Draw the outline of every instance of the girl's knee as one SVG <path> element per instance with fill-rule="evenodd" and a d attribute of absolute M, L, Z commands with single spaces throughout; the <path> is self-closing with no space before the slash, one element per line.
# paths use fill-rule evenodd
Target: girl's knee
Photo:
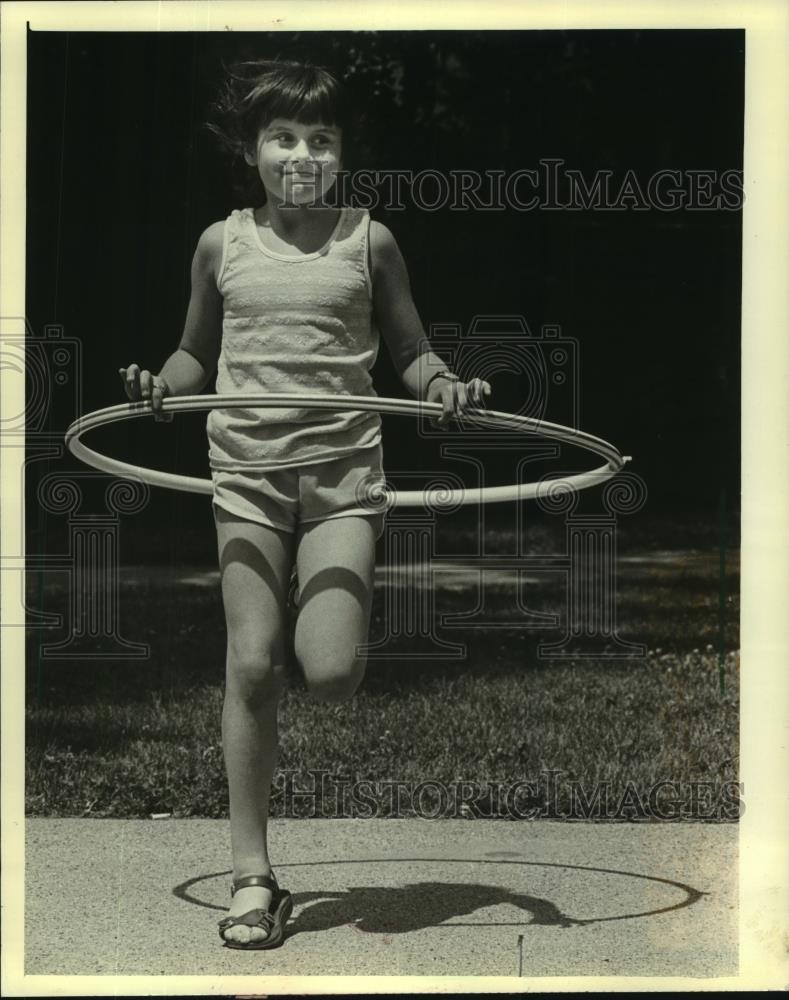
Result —
<path fill-rule="evenodd" d="M 278 650 L 264 644 L 229 640 L 227 660 L 227 689 L 247 702 L 259 702 L 278 697 L 283 688 L 286 674 L 284 655 Z"/>
<path fill-rule="evenodd" d="M 366 659 L 358 657 L 348 663 L 328 664 L 324 662 L 315 670 L 310 670 L 308 665 L 302 665 L 309 692 L 317 701 L 335 703 L 347 701 L 355 694 L 363 679 L 366 667 Z"/>

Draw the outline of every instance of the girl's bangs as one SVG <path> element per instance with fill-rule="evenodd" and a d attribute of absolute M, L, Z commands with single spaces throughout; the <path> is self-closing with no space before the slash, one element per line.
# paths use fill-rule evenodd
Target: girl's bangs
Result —
<path fill-rule="evenodd" d="M 341 126 L 341 116 L 338 106 L 337 96 L 330 94 L 327 88 L 319 84 L 309 88 L 306 92 L 288 88 L 276 94 L 266 108 L 265 113 L 268 120 L 283 118 L 301 122 L 306 125 L 319 124 Z"/>

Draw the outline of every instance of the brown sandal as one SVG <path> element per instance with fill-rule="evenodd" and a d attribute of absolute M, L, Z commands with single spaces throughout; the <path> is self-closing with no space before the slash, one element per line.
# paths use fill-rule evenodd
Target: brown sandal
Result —
<path fill-rule="evenodd" d="M 231 896 L 240 889 L 252 886 L 260 886 L 272 890 L 273 896 L 268 909 L 257 908 L 237 917 L 226 917 L 219 921 L 219 933 L 226 947 L 239 950 L 263 950 L 277 947 L 283 942 L 285 925 L 292 912 L 293 903 L 290 892 L 280 889 L 272 871 L 271 877 L 265 875 L 249 876 L 240 879 L 231 885 Z M 245 943 L 229 940 L 223 935 L 226 930 L 237 925 L 245 925 L 251 928 L 257 927 L 267 932 L 267 936 L 261 940 Z"/>

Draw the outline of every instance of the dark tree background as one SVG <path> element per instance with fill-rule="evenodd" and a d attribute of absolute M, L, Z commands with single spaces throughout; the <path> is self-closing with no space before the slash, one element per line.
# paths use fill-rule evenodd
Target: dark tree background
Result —
<path fill-rule="evenodd" d="M 233 187 L 236 176 L 203 125 L 225 61 L 276 56 L 307 59 L 328 65 L 349 84 L 360 106 L 361 125 L 353 140 L 353 165 L 377 169 L 514 171 L 553 157 L 588 176 L 608 168 L 619 180 L 632 169 L 644 183 L 659 170 L 742 170 L 744 31 L 622 31 L 472 31 L 269 33 L 30 33 L 28 37 L 27 316 L 36 333 L 52 322 L 83 343 L 83 411 L 122 401 L 118 367 L 134 360 L 156 370 L 178 342 L 188 301 L 190 260 L 200 231 L 241 205 Z M 650 511 L 717 519 L 722 495 L 731 512 L 739 507 L 739 398 L 741 218 L 740 211 L 421 211 L 409 204 L 405 211 L 373 210 L 394 232 L 408 264 L 415 300 L 424 323 L 458 323 L 465 330 L 477 314 L 523 314 L 533 333 L 549 322 L 580 343 L 580 428 L 614 442 L 647 483 Z M 198 475 L 207 469 L 203 419 L 186 416 L 165 427 L 130 425 L 95 435 L 95 444 L 131 461 Z M 139 523 L 140 557 L 153 558 L 164 532 L 202 540 L 178 556 L 212 545 L 210 509 L 205 499 L 156 490 Z M 437 444 L 416 442 L 414 421 L 384 417 L 384 450 L 395 485 L 398 469 L 437 468 Z M 379 395 L 404 396 L 383 344 L 374 375 Z M 490 454 L 489 482 L 511 481 L 512 459 Z M 502 378 L 489 405 L 509 410 L 518 392 Z M 589 467 L 589 456 L 573 452 L 558 468 Z M 30 466 L 31 498 L 49 463 Z M 30 503 L 29 527 L 44 531 L 35 503 Z"/>

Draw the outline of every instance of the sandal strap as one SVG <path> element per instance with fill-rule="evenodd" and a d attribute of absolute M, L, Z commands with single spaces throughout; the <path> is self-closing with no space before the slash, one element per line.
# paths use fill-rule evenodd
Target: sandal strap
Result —
<path fill-rule="evenodd" d="M 232 927 L 238 925 L 245 925 L 251 927 L 259 927 L 270 934 L 273 928 L 275 921 L 275 916 L 270 912 L 260 909 L 255 909 L 237 917 L 227 917 L 219 922 L 220 933 Z"/>
<path fill-rule="evenodd" d="M 254 875 L 243 877 L 239 879 L 231 884 L 231 896 L 240 889 L 254 886 L 266 888 L 273 892 L 277 892 L 279 887 L 272 871 L 271 876 L 263 875 Z"/>

